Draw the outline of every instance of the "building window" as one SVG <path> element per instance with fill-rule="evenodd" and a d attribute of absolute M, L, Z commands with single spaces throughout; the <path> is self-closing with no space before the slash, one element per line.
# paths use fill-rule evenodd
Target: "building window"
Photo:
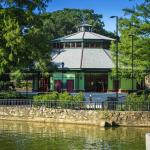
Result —
<path fill-rule="evenodd" d="M 90 43 L 86 42 L 84 45 L 85 48 L 90 48 Z"/>
<path fill-rule="evenodd" d="M 70 43 L 68 42 L 66 43 L 65 44 L 65 48 L 70 48 Z"/>
<path fill-rule="evenodd" d="M 95 47 L 98 48 L 102 48 L 102 44 L 100 43 L 95 43 Z"/>
<path fill-rule="evenodd" d="M 81 42 L 77 42 L 76 44 L 76 48 L 81 48 Z"/>
<path fill-rule="evenodd" d="M 71 48 L 75 48 L 75 42 L 72 42 L 71 44 Z"/>
<path fill-rule="evenodd" d="M 95 48 L 95 43 L 90 43 L 90 48 Z"/>

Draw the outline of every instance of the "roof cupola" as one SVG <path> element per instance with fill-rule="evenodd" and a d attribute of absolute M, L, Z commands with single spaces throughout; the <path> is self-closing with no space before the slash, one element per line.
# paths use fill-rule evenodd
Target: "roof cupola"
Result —
<path fill-rule="evenodd" d="M 78 26 L 78 31 L 81 32 L 92 32 L 92 25 L 86 24 L 82 24 Z"/>

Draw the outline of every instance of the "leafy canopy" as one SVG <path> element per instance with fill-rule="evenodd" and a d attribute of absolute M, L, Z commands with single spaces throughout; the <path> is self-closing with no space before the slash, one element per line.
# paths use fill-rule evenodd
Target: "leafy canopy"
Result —
<path fill-rule="evenodd" d="M 40 17 L 38 17 L 38 12 L 42 11 L 45 9 L 46 5 L 49 0 L 37 0 L 33 1 L 27 0 L 26 1 L 22 0 L 1 0 L 0 13 L 0 59 L 1 63 L 0 64 L 0 74 L 5 73 L 16 72 L 20 71 L 20 72 L 24 71 L 24 69 L 29 67 L 32 63 L 33 64 L 40 70 L 48 68 L 48 63 L 47 63 L 50 59 L 48 53 L 50 49 L 49 46 L 49 40 L 47 36 L 42 27 L 43 23 Z M 37 13 L 35 15 L 35 9 Z"/>
<path fill-rule="evenodd" d="M 120 76 L 123 76 L 127 78 L 131 78 L 132 55 L 132 41 L 130 35 L 133 35 L 133 43 L 134 41 L 133 50 L 133 55 L 134 73 L 133 75 L 138 82 L 139 80 L 139 82 L 144 79 L 145 75 L 150 71 L 150 1 L 148 0 L 144 2 L 139 5 L 136 5 L 136 6 L 132 8 L 128 8 L 124 9 L 125 14 L 129 16 L 128 17 L 120 18 L 119 23 L 120 38 L 119 45 L 119 70 Z M 114 43 L 112 43 L 111 49 L 114 57 L 114 62 L 115 60 L 115 53 L 116 49 Z M 113 73 L 114 73 L 115 76 L 115 70 Z"/>

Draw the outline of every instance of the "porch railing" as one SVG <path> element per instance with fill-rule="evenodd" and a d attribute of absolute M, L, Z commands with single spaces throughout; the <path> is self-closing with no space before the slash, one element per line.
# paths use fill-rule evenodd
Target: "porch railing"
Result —
<path fill-rule="evenodd" d="M 95 102 L 85 101 L 81 102 L 69 101 L 35 101 L 31 99 L 0 99 L 0 106 L 20 106 L 37 107 L 44 107 L 48 108 L 63 109 L 68 109 L 85 110 L 108 110 L 125 111 L 150 111 L 150 102 L 145 101 L 145 102 L 128 103 L 124 102 L 113 101 Z"/>

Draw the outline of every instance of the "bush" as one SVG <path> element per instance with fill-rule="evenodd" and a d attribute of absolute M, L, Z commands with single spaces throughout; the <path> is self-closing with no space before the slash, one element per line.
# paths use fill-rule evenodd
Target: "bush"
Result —
<path fill-rule="evenodd" d="M 146 110 L 147 108 L 147 106 L 150 101 L 150 94 L 149 96 L 144 94 L 140 95 L 135 94 L 137 93 L 134 93 L 130 94 L 127 96 L 125 101 L 127 105 L 130 110 Z"/>
<path fill-rule="evenodd" d="M 143 94 L 150 95 L 150 89 L 146 89 L 144 90 L 140 90 L 136 92 L 138 96 L 139 95 Z"/>
<path fill-rule="evenodd" d="M 0 93 L 0 99 L 21 99 L 25 98 L 23 95 L 15 91 L 3 91 L 1 92 Z"/>
<path fill-rule="evenodd" d="M 84 96 L 82 92 L 79 93 L 75 95 L 71 95 L 71 94 L 67 92 L 61 93 L 56 92 L 52 92 L 47 94 L 42 94 L 34 96 L 33 97 L 34 100 L 37 101 L 52 101 L 56 100 L 65 101 L 71 101 L 80 102 L 84 100 Z"/>
<path fill-rule="evenodd" d="M 58 92 L 50 92 L 52 93 L 38 95 L 34 96 L 33 97 L 34 100 L 37 101 L 51 101 L 58 100 Z"/>
<path fill-rule="evenodd" d="M 138 98 L 141 96 L 139 96 L 135 93 L 133 93 L 128 95 L 127 94 L 126 101 L 128 103 L 134 103 L 140 101 L 142 99 Z"/>
<path fill-rule="evenodd" d="M 63 93 L 59 93 L 59 100 L 64 101 L 72 101 L 73 100 L 73 96 L 68 93 L 69 92 L 65 92 Z"/>
<path fill-rule="evenodd" d="M 84 101 L 84 94 L 81 92 L 73 96 L 73 101 L 81 102 Z"/>

